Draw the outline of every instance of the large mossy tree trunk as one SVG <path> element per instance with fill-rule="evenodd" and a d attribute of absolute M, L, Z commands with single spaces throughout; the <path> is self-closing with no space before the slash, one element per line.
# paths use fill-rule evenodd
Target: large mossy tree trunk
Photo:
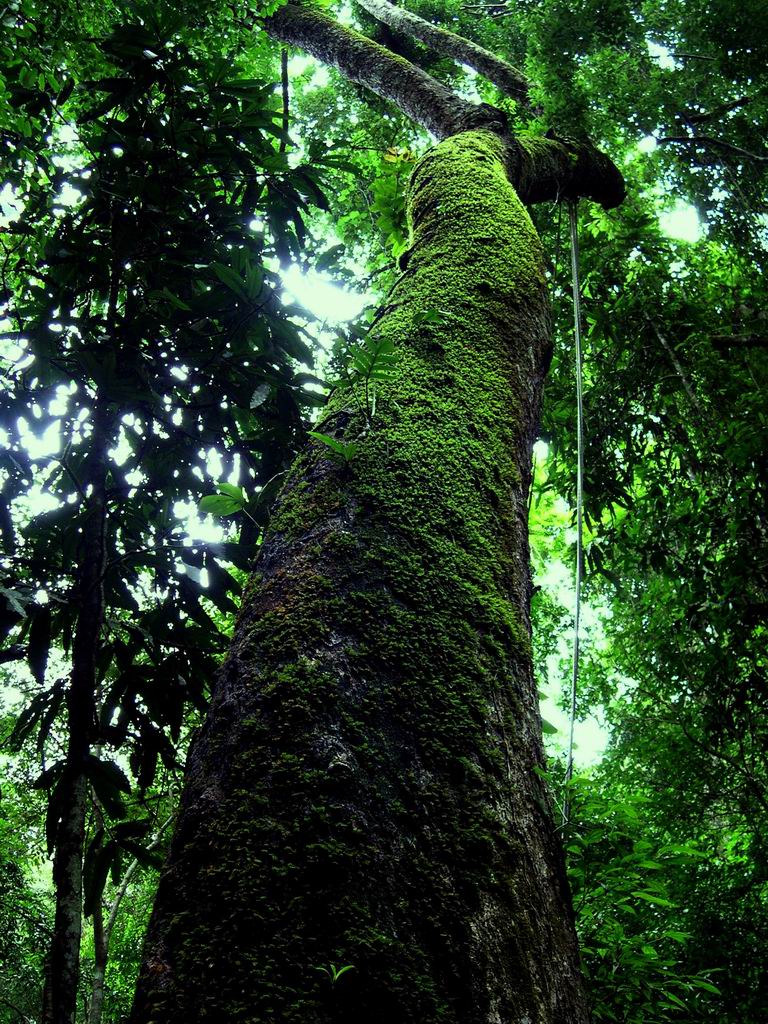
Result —
<path fill-rule="evenodd" d="M 153 915 L 132 1020 L 134 1024 L 236 1021 L 264 1024 L 577 1024 L 588 1020 L 560 850 L 538 771 L 542 764 L 540 728 L 531 664 L 526 496 L 549 342 L 547 301 L 539 240 L 504 168 L 505 148 L 495 133 L 466 131 L 437 145 L 417 166 L 410 189 L 412 244 L 406 269 L 373 331 L 402 353 L 393 378 L 381 389 L 370 429 L 351 394 L 336 392 L 318 429 L 359 446 L 348 467 L 315 442 L 298 459 L 275 512 L 205 726 L 191 753 L 179 821 Z M 331 984 L 331 965 L 354 967 Z"/>

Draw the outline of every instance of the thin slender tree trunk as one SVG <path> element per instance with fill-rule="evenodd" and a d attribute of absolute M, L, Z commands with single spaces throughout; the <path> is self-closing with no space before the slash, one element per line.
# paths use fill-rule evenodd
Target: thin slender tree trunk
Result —
<path fill-rule="evenodd" d="M 161 880 L 131 1020 L 134 1024 L 239 1021 L 249 1024 L 585 1024 L 588 1019 L 562 859 L 539 769 L 543 762 L 537 700 L 531 666 L 526 501 L 543 378 L 549 355 L 549 320 L 540 243 L 506 173 L 504 144 L 491 132 L 471 130 L 432 149 L 416 168 L 409 197 L 413 237 L 407 268 L 374 329 L 374 337 L 393 342 L 401 355 L 393 379 L 382 387 L 370 428 L 358 396 L 337 392 L 319 429 L 358 448 L 347 466 L 315 443 L 300 457 L 278 504 L 206 724 L 189 757 L 187 782 L 169 862 Z M 334 984 L 332 967 L 352 966 Z"/>
<path fill-rule="evenodd" d="M 86 480 L 80 482 L 91 488 L 87 500 L 87 515 L 83 529 L 78 576 L 78 617 L 73 644 L 71 681 L 67 697 L 68 725 L 68 744 L 60 791 L 55 798 L 60 815 L 56 831 L 53 876 L 56 898 L 55 922 L 50 955 L 49 996 L 45 1001 L 44 1024 L 72 1024 L 75 1018 L 79 971 L 79 954 L 82 925 L 82 867 L 88 794 L 87 763 L 94 737 L 95 717 L 96 661 L 104 609 L 103 579 L 106 556 L 105 534 L 107 513 L 106 486 L 109 434 L 107 416 L 101 405 L 96 405 L 90 464 Z"/>
<path fill-rule="evenodd" d="M 100 1024 L 103 1011 L 105 976 L 108 957 L 108 938 L 105 931 L 103 909 L 99 900 L 93 912 L 94 958 L 92 971 L 91 996 L 88 1012 L 88 1024 Z"/>
<path fill-rule="evenodd" d="M 106 923 L 104 919 L 104 907 L 99 903 L 94 914 L 94 961 L 92 975 L 91 997 L 88 1015 L 88 1024 L 101 1024 L 104 1008 L 106 971 L 109 959 L 109 952 L 112 935 L 122 903 L 140 864 L 138 859 L 133 859 L 126 870 L 110 905 Z M 159 827 L 153 841 L 147 848 L 148 853 L 157 848 L 161 841 L 163 834 L 172 821 L 169 816 Z"/>

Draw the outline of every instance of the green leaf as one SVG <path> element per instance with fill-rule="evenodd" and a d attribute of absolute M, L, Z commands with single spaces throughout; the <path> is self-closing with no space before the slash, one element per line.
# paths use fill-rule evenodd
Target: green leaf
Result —
<path fill-rule="evenodd" d="M 312 352 L 308 345 L 300 338 L 298 328 L 293 324 L 285 320 L 274 319 L 269 322 L 273 341 L 288 354 L 299 361 L 308 365 L 313 365 L 314 360 Z"/>
<path fill-rule="evenodd" d="M 44 713 L 46 701 L 46 694 L 39 694 L 34 697 L 29 706 L 24 709 L 19 716 L 9 737 L 5 742 L 9 749 L 14 752 L 19 752 L 26 738 L 31 732 Z"/>
<path fill-rule="evenodd" d="M 445 324 L 447 320 L 454 315 L 448 310 L 428 308 L 415 314 L 413 318 L 413 323 L 418 326 L 425 325 L 432 325 Z"/>
<path fill-rule="evenodd" d="M 66 683 L 65 679 L 58 679 L 49 692 L 50 698 L 46 709 L 40 719 L 40 724 L 36 742 L 36 746 L 38 753 L 42 754 L 47 740 L 54 723 L 64 702 L 66 694 Z"/>
<path fill-rule="evenodd" d="M 265 86 L 264 80 L 252 78 L 241 78 L 222 82 L 220 88 L 233 94 L 247 96 L 250 98 L 268 97 L 271 91 L 271 87 Z M 274 116 L 274 112 L 268 110 L 268 113 Z"/>
<path fill-rule="evenodd" d="M 131 786 L 124 772 L 113 762 L 104 761 L 91 754 L 86 761 L 85 773 L 93 788 L 95 795 L 111 818 L 122 818 L 126 812 L 120 794 L 130 792 Z"/>
<path fill-rule="evenodd" d="M 104 827 L 99 827 L 95 831 L 86 847 L 83 863 L 83 883 L 84 889 L 87 893 L 92 887 L 93 878 L 95 865 L 98 855 L 102 848 L 104 837 Z"/>
<path fill-rule="evenodd" d="M 100 781 L 116 790 L 128 793 L 131 789 L 130 782 L 121 768 L 113 762 L 101 760 L 94 755 L 90 755 L 86 764 L 86 774 L 92 783 Z"/>
<path fill-rule="evenodd" d="M 691 978 L 690 983 L 692 986 L 709 992 L 716 995 L 721 996 L 722 992 L 710 982 L 699 978 Z"/>
<path fill-rule="evenodd" d="M 309 436 L 327 446 L 334 454 L 342 459 L 345 463 L 349 463 L 358 449 L 358 444 L 354 442 L 346 443 L 340 441 L 328 435 L 315 431 L 307 431 Z"/>
<path fill-rule="evenodd" d="M 345 249 L 345 244 L 338 244 L 326 250 L 320 254 L 315 263 L 315 268 L 319 273 L 328 269 L 335 265 Z"/>
<path fill-rule="evenodd" d="M 143 846 L 138 842 L 129 838 L 121 838 L 119 841 L 122 848 L 129 853 L 141 864 L 145 866 L 157 869 L 162 867 L 163 861 L 162 855 Z"/>
<path fill-rule="evenodd" d="M 244 492 L 239 486 L 226 482 L 217 483 L 217 490 L 222 494 L 237 500 L 243 504 L 247 501 Z"/>
<path fill-rule="evenodd" d="M 247 302 L 249 298 L 244 281 L 237 272 L 230 267 L 220 263 L 216 262 L 211 265 L 211 268 L 222 283 L 224 283 L 228 288 L 242 299 Z"/>
<path fill-rule="evenodd" d="M 22 617 L 26 616 L 25 603 L 25 598 L 17 591 L 7 588 L 0 587 L 0 593 L 4 598 L 9 607 L 15 612 Z"/>
<path fill-rule="evenodd" d="M 20 69 L 19 76 L 19 80 L 24 87 L 28 89 L 35 89 L 37 85 L 37 77 L 34 71 L 28 67 L 24 66 Z"/>
<path fill-rule="evenodd" d="M 327 381 L 313 374 L 305 372 L 299 372 L 294 375 L 291 381 L 292 386 L 299 386 L 314 385 L 326 389 L 330 388 Z"/>
<path fill-rule="evenodd" d="M 558 728 L 546 720 L 542 718 L 541 720 L 542 724 L 542 730 L 543 734 L 548 735 L 553 735 L 559 732 Z"/>
<path fill-rule="evenodd" d="M 255 409 L 262 405 L 268 398 L 272 390 L 271 384 L 263 383 L 254 390 L 249 403 L 249 409 Z"/>
<path fill-rule="evenodd" d="M 147 818 L 130 819 L 116 823 L 112 829 L 113 836 L 121 842 L 125 839 L 135 839 L 145 836 L 151 827 L 151 821 Z"/>
<path fill-rule="evenodd" d="M 71 78 L 65 82 L 56 98 L 57 105 L 60 107 L 64 104 L 71 94 L 75 86 L 75 79 Z"/>
<path fill-rule="evenodd" d="M 43 772 L 32 784 L 32 789 L 50 789 L 61 777 L 66 763 L 64 760 L 60 760 Z"/>
<path fill-rule="evenodd" d="M 231 515 L 241 510 L 243 506 L 243 502 L 239 499 L 234 498 L 224 495 L 219 494 L 217 495 L 209 495 L 202 498 L 198 504 L 198 509 L 203 513 L 224 516 Z"/>
<path fill-rule="evenodd" d="M 664 998 L 676 1007 L 682 1008 L 682 1009 L 687 1011 L 687 1007 L 683 1000 L 673 993 L 667 990 L 664 994 Z"/>
<path fill-rule="evenodd" d="M 670 901 L 652 892 L 646 891 L 632 891 L 633 896 L 644 900 L 649 903 L 656 905 L 667 907 L 674 907 L 674 904 Z"/>
<path fill-rule="evenodd" d="M 164 287 L 158 291 L 152 292 L 150 296 L 157 297 L 161 297 L 165 299 L 178 309 L 187 312 L 191 312 L 192 308 L 187 303 L 177 296 L 172 293 L 167 287 Z"/>
<path fill-rule="evenodd" d="M 679 943 L 686 943 L 691 938 L 691 934 L 679 931 L 671 930 L 662 933 L 664 937 L 670 938 Z"/>
<path fill-rule="evenodd" d="M 345 965 L 338 969 L 335 964 L 331 963 L 327 966 L 315 966 L 314 969 L 327 975 L 332 985 L 335 985 L 339 978 L 348 971 L 354 969 L 354 965 Z"/>

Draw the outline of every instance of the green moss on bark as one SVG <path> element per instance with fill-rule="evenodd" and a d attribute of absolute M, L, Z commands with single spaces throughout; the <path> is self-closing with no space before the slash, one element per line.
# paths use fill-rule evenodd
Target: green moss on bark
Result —
<path fill-rule="evenodd" d="M 380 392 L 369 430 L 349 394 L 335 393 L 320 429 L 359 442 L 352 464 L 342 467 L 313 443 L 295 467 L 277 509 L 210 721 L 195 753 L 171 869 L 163 884 L 154 925 L 155 979 L 145 970 L 138 1020 L 313 1024 L 486 1024 L 527 1019 L 538 1024 L 583 1018 L 559 1009 L 548 960 L 557 961 L 557 983 L 578 1006 L 574 943 L 565 915 L 559 867 L 534 768 L 541 756 L 529 644 L 526 487 L 547 344 L 547 318 L 540 246 L 528 216 L 505 176 L 502 145 L 490 132 L 466 132 L 435 147 L 416 167 L 411 187 L 412 246 L 407 268 L 376 328 L 402 353 L 394 376 Z M 330 963 L 355 965 L 335 986 L 317 969 Z M 438 324 L 420 318 L 426 310 L 440 311 Z"/>

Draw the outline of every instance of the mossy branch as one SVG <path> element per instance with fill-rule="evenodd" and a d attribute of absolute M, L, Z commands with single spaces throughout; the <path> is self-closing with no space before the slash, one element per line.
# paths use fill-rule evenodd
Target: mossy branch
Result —
<path fill-rule="evenodd" d="M 441 139 L 459 131 L 476 108 L 430 76 L 427 72 L 360 33 L 338 23 L 318 7 L 289 2 L 264 21 L 264 28 L 275 39 L 300 48 L 324 63 L 337 68 L 351 81 L 364 86 L 379 96 L 396 104 L 406 115 Z"/>
<path fill-rule="evenodd" d="M 527 204 L 564 199 L 589 198 L 609 210 L 621 204 L 626 194 L 623 176 L 609 157 L 587 141 L 580 142 L 520 132 L 519 136 L 507 138 L 507 160 L 510 179 L 521 198 Z"/>
<path fill-rule="evenodd" d="M 584 197 L 592 199 L 607 208 L 615 207 L 623 200 L 625 193 L 622 176 L 610 159 L 590 144 L 530 135 L 512 137 L 504 112 L 490 105 L 469 103 L 415 65 L 357 32 L 340 24 L 317 7 L 293 2 L 286 4 L 264 22 L 265 31 L 282 42 L 297 46 L 340 71 L 348 78 L 395 104 L 409 117 L 441 140 L 464 131 L 487 129 L 499 136 L 507 150 L 507 167 L 511 181 L 525 203 Z M 365 0 L 378 8 L 382 0 Z"/>
<path fill-rule="evenodd" d="M 527 103 L 529 84 L 525 76 L 511 65 L 483 47 L 454 33 L 432 24 L 404 8 L 395 6 L 386 0 L 357 0 L 361 7 L 378 20 L 392 29 L 409 35 L 421 41 L 434 51 L 469 66 L 489 80 L 506 96 Z"/>

